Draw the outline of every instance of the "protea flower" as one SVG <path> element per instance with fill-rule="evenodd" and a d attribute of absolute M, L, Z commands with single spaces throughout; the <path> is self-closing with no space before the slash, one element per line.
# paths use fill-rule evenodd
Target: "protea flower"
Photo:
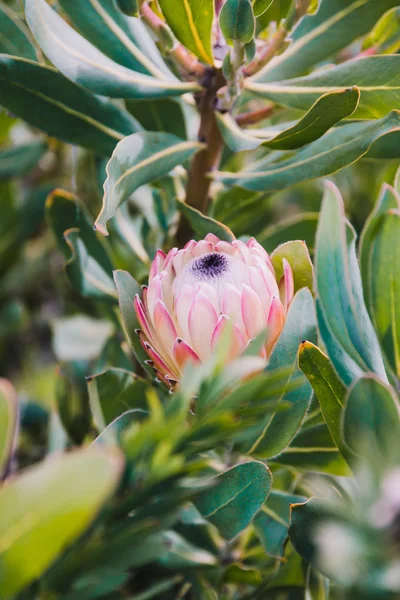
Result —
<path fill-rule="evenodd" d="M 143 287 L 143 298 L 135 297 L 134 304 L 140 327 L 139 333 L 142 344 L 159 378 L 168 384 L 178 381 L 187 362 L 199 363 L 207 361 L 223 335 L 226 327 L 230 328 L 231 341 L 228 361 L 232 361 L 241 355 L 251 340 L 266 329 L 266 343 L 261 352 L 264 366 L 281 332 L 294 291 L 293 276 L 289 263 L 284 260 L 282 279 L 278 284 L 273 266 L 268 254 L 253 237 L 247 243 L 237 240 L 230 242 L 222 241 L 213 234 L 209 234 L 198 243 L 191 239 L 181 251 L 174 247 L 167 255 L 158 249 L 150 270 L 148 287 Z"/>

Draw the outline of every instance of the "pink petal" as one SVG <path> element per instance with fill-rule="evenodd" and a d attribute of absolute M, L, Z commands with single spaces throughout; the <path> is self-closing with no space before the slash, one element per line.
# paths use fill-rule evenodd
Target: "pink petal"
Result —
<path fill-rule="evenodd" d="M 178 367 L 181 372 L 187 363 L 197 364 L 201 362 L 199 357 L 193 349 L 181 338 L 176 338 L 173 349 L 173 354 L 174 360 Z"/>
<path fill-rule="evenodd" d="M 212 304 L 217 314 L 221 313 L 220 312 L 220 304 L 217 291 L 210 284 L 203 282 L 202 281 L 199 285 L 199 290 L 203 291 L 206 296 L 208 297 Z"/>
<path fill-rule="evenodd" d="M 267 288 L 268 292 L 270 296 L 279 296 L 279 291 L 278 286 L 275 275 L 268 267 L 265 263 L 258 263 L 258 268 L 260 273 Z"/>
<path fill-rule="evenodd" d="M 249 273 L 250 285 L 253 290 L 254 290 L 261 300 L 264 310 L 265 318 L 268 314 L 269 308 L 270 303 L 271 295 L 268 290 L 263 277 L 262 278 L 261 270 L 254 267 L 249 267 L 248 269 Z"/>
<path fill-rule="evenodd" d="M 245 243 L 239 240 L 233 240 L 232 245 L 236 248 L 237 248 L 240 258 L 242 259 L 245 264 L 250 265 L 252 264 L 252 255 L 250 250 Z"/>
<path fill-rule="evenodd" d="M 273 266 L 270 258 L 268 254 L 265 250 L 255 239 L 256 238 L 252 238 L 247 242 L 247 246 L 251 249 L 253 255 L 260 258 L 267 266 L 275 277 L 275 270 Z"/>
<path fill-rule="evenodd" d="M 164 252 L 161 250 L 157 250 L 156 254 L 152 263 L 149 274 L 149 282 L 153 281 L 152 280 L 163 268 L 166 256 Z"/>
<path fill-rule="evenodd" d="M 197 353 L 202 361 L 207 360 L 210 355 L 211 349 L 211 339 L 218 317 L 216 312 L 211 302 L 202 291 L 198 291 L 195 296 L 194 300 L 189 312 L 189 330 L 193 348 Z"/>
<path fill-rule="evenodd" d="M 172 351 L 177 334 L 174 324 L 164 302 L 162 300 L 158 300 L 155 304 L 153 321 L 157 339 L 162 346 L 168 358 L 172 355 Z"/>
<path fill-rule="evenodd" d="M 146 341 L 143 341 L 141 337 L 140 340 L 143 347 L 148 355 L 150 359 L 153 363 L 154 367 L 164 375 L 168 375 L 172 377 L 176 377 L 175 373 L 171 369 L 161 357 L 157 351 Z"/>
<path fill-rule="evenodd" d="M 242 315 L 247 335 L 250 339 L 256 337 L 262 330 L 265 326 L 265 312 L 261 301 L 259 297 L 253 289 L 246 285 L 244 285 L 242 291 L 241 301 Z"/>
<path fill-rule="evenodd" d="M 215 251 L 220 253 L 224 253 L 230 255 L 235 255 L 237 252 L 237 248 L 230 243 L 225 241 L 219 241 L 215 246 Z"/>
<path fill-rule="evenodd" d="M 153 340 L 152 327 L 146 314 L 145 308 L 138 294 L 134 297 L 134 307 L 136 314 L 140 327 L 143 331 L 148 339 L 151 341 Z"/>
<path fill-rule="evenodd" d="M 164 267 L 163 265 L 163 270 L 166 270 L 172 261 L 173 257 L 177 254 L 178 250 L 178 248 L 174 247 L 168 253 L 165 258 Z"/>
<path fill-rule="evenodd" d="M 294 294 L 294 282 L 293 273 L 290 265 L 284 257 L 283 262 L 283 269 L 284 273 L 279 283 L 279 288 L 280 296 L 285 312 L 287 312 L 289 306 Z"/>
<path fill-rule="evenodd" d="M 175 275 L 179 275 L 182 270 L 183 270 L 184 266 L 184 262 L 185 250 L 179 250 L 172 258 L 171 260 L 173 268 L 175 272 Z"/>
<path fill-rule="evenodd" d="M 267 322 L 267 336 L 266 345 L 267 355 L 269 356 L 283 328 L 285 321 L 285 311 L 283 306 L 281 302 L 278 297 L 272 297 L 271 304 Z"/>
<path fill-rule="evenodd" d="M 220 242 L 220 240 L 217 236 L 212 233 L 208 233 L 205 237 L 204 239 L 207 241 L 211 242 L 214 246 L 219 242 Z"/>
<path fill-rule="evenodd" d="M 216 349 L 226 334 L 227 336 L 230 330 L 230 334 L 228 360 L 230 361 L 238 357 L 244 350 L 246 343 L 244 338 L 238 326 L 234 324 L 228 316 L 223 313 L 219 318 L 212 335 L 211 342 L 211 348 L 213 352 Z"/>
<path fill-rule="evenodd" d="M 193 247 L 192 252 L 192 256 L 195 258 L 211 252 L 213 251 L 213 246 L 211 242 L 205 240 L 201 240 Z"/>
<path fill-rule="evenodd" d="M 237 288 L 230 284 L 225 284 L 222 298 L 221 303 L 221 309 L 222 313 L 226 314 L 240 330 L 243 335 L 246 334 L 242 316 L 241 298 L 241 294 Z"/>
<path fill-rule="evenodd" d="M 178 335 L 191 343 L 191 339 L 189 331 L 189 313 L 194 300 L 195 292 L 193 288 L 187 284 L 185 284 L 180 292 L 176 295 L 174 308 L 175 320 L 178 326 Z"/>
<path fill-rule="evenodd" d="M 158 274 L 153 278 L 148 287 L 146 301 L 147 299 L 147 311 L 149 316 L 151 320 L 153 320 L 154 308 L 157 301 L 162 298 L 162 274 Z"/>

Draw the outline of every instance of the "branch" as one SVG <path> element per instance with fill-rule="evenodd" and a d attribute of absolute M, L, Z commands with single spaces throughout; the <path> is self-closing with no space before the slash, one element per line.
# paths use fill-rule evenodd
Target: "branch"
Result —
<path fill-rule="evenodd" d="M 168 48 L 168 44 L 164 44 L 166 39 L 169 41 L 173 39 L 172 34 L 165 23 L 151 8 L 147 2 L 144 2 L 140 8 L 140 14 L 143 20 L 148 26 L 158 37 L 161 43 L 166 46 L 165 50 L 185 72 L 188 76 L 204 77 L 206 69 L 206 67 L 199 62 L 190 51 L 187 50 L 180 42 L 176 42 L 171 48 Z"/>
<path fill-rule="evenodd" d="M 256 123 L 271 116 L 275 111 L 278 108 L 272 104 L 256 110 L 243 113 L 236 116 L 236 121 L 238 125 L 242 126 L 251 125 Z"/>

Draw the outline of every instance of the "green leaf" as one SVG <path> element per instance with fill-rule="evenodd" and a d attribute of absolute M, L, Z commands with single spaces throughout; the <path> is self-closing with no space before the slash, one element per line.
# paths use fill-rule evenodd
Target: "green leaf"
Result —
<path fill-rule="evenodd" d="M 17 145 L 7 149 L 0 151 L 0 178 L 17 177 L 33 169 L 37 164 L 44 153 L 47 149 L 47 144 L 41 141 L 31 142 Z"/>
<path fill-rule="evenodd" d="M 2 479 L 6 473 L 13 450 L 17 431 L 19 407 L 16 391 L 8 380 L 0 378 L 0 479 Z"/>
<path fill-rule="evenodd" d="M 35 61 L 37 60 L 36 51 L 30 38 L 30 33 L 23 21 L 8 5 L 1 3 L 0 6 L 0 53 L 18 56 Z"/>
<path fill-rule="evenodd" d="M 347 124 L 334 129 L 289 158 L 267 165 L 267 171 L 244 171 L 236 173 L 222 172 L 215 172 L 211 174 L 212 178 L 229 185 L 238 185 L 253 190 L 266 191 L 275 191 L 283 189 L 291 185 L 333 173 L 356 161 L 366 154 L 373 144 L 383 136 L 400 127 L 400 115 L 396 110 L 382 119 L 373 121 Z M 258 163 L 257 169 L 261 168 Z"/>
<path fill-rule="evenodd" d="M 116 0 L 117 5 L 120 10 L 125 14 L 129 16 L 138 16 L 138 0 Z"/>
<path fill-rule="evenodd" d="M 370 254 L 370 302 L 372 317 L 376 327 L 377 334 L 393 368 L 398 376 L 400 375 L 400 316 L 399 312 L 400 300 L 400 249 L 398 244 L 400 233 L 400 199 L 396 194 L 397 208 L 388 210 L 382 217 L 375 234 L 372 248 Z"/>
<path fill-rule="evenodd" d="M 368 310 L 372 317 L 372 300 L 371 296 L 372 292 L 372 276 L 373 272 L 371 259 L 374 246 L 375 237 L 380 229 L 387 213 L 392 209 L 396 209 L 400 208 L 400 198 L 394 188 L 385 183 L 382 188 L 374 208 L 366 222 L 360 237 L 359 253 L 360 267 L 364 296 Z"/>
<path fill-rule="evenodd" d="M 117 294 L 111 273 L 106 271 L 101 264 L 96 261 L 90 253 L 90 251 L 81 237 L 79 229 L 69 229 L 63 233 L 65 241 L 70 251 L 70 255 L 65 264 L 65 272 L 72 286 L 84 296 L 104 300 L 112 301 L 117 298 Z"/>
<path fill-rule="evenodd" d="M 219 17 L 219 24 L 224 37 L 228 40 L 235 40 L 245 44 L 249 43 L 254 36 L 255 28 L 255 20 L 253 12 L 253 8 L 250 0 L 227 0 L 222 7 Z"/>
<path fill-rule="evenodd" d="M 108 234 L 106 226 L 107 221 L 114 216 L 118 208 L 136 189 L 152 180 L 161 178 L 176 166 L 186 161 L 196 152 L 204 146 L 198 142 L 184 141 L 171 134 L 164 133 L 142 132 L 127 137 L 118 144 L 106 168 L 107 178 L 104 184 L 104 193 L 102 209 L 95 223 L 95 228 L 104 235 Z"/>
<path fill-rule="evenodd" d="M 318 317 L 320 324 L 320 314 L 323 318 L 321 333 L 329 356 L 346 384 L 350 383 L 356 374 L 350 371 L 343 377 L 343 356 L 337 357 L 336 345 L 332 347 L 324 333 L 327 329 L 330 330 L 344 354 L 349 356 L 352 362 L 364 371 L 373 371 L 386 381 L 386 375 L 378 341 L 363 300 L 360 274 L 355 252 L 355 232 L 349 225 L 346 227 L 343 204 L 339 191 L 332 183 L 326 182 L 317 236 L 317 246 L 315 263 L 317 292 L 320 302 Z"/>
<path fill-rule="evenodd" d="M 213 56 L 211 42 L 212 27 L 214 15 L 214 0 L 159 0 L 159 3 L 168 24 L 179 41 L 203 61 L 209 64 L 213 64 Z"/>
<path fill-rule="evenodd" d="M 279 490 L 272 490 L 265 504 L 256 516 L 254 520 L 254 527 L 267 555 L 272 557 L 281 558 L 284 556 L 284 546 L 287 538 L 290 521 L 290 508 L 291 504 L 303 502 L 307 499 L 304 497 L 287 493 Z"/>
<path fill-rule="evenodd" d="M 198 234 L 199 238 L 204 238 L 209 233 L 213 233 L 222 240 L 229 242 L 231 242 L 236 238 L 228 227 L 212 218 L 202 213 L 198 210 L 181 201 L 177 201 L 177 209 L 184 215 L 189 222 L 195 232 Z"/>
<path fill-rule="evenodd" d="M 140 125 L 125 111 L 118 108 L 108 101 L 95 96 L 89 92 L 74 84 L 52 68 L 34 63 L 24 59 L 0 55 L 0 104 L 22 119 L 52 136 L 71 143 L 94 149 L 101 154 L 110 155 L 118 141 L 124 137 L 140 129 Z"/>
<path fill-rule="evenodd" d="M 7 597 L 13 596 L 32 581 L 40 577 L 49 566 L 88 526 L 93 520 L 100 508 L 116 487 L 123 467 L 123 458 L 115 452 L 107 453 L 86 449 L 53 458 L 29 469 L 0 490 L 0 557 L 2 567 L 0 573 L 0 594 Z"/>
<path fill-rule="evenodd" d="M 283 220 L 274 225 L 270 225 L 257 236 L 259 243 L 265 248 L 267 252 L 271 252 L 280 244 L 293 240 L 300 239 L 304 241 L 310 251 L 313 251 L 316 232 L 317 228 L 319 213 L 308 212 L 303 212 L 299 215 L 296 215 Z"/>
<path fill-rule="evenodd" d="M 302 241 L 297 240 L 285 243 L 276 248 L 270 257 L 276 273 L 276 278 L 279 281 L 283 274 L 283 259 L 286 259 L 292 268 L 294 279 L 294 286 L 295 292 L 304 287 L 309 288 L 312 292 L 313 288 L 313 280 L 314 276 L 313 267 L 306 244 Z"/>
<path fill-rule="evenodd" d="M 288 448 L 281 454 L 273 459 L 280 463 L 297 468 L 319 472 L 332 474 L 338 476 L 350 476 L 351 472 L 339 449 L 333 440 L 329 430 L 326 424 L 322 423 L 311 427 L 303 428 L 294 438 Z"/>
<path fill-rule="evenodd" d="M 115 368 L 111 368 L 97 375 L 91 376 L 87 378 L 92 411 L 97 427 L 101 429 L 113 422 L 124 413 L 132 409 L 140 409 L 148 407 L 145 398 L 145 391 L 149 388 L 149 384 L 135 374 L 123 369 Z"/>
<path fill-rule="evenodd" d="M 267 498 L 271 488 L 272 476 L 267 466 L 260 462 L 254 461 L 238 465 L 215 478 L 214 483 L 210 488 L 200 493 L 194 500 L 195 505 L 205 519 L 217 527 L 221 535 L 226 539 L 232 539 L 249 525 Z"/>
<path fill-rule="evenodd" d="M 361 453 L 367 457 L 385 462 L 395 459 L 397 451 L 397 445 L 400 433 L 400 408 L 399 401 L 393 389 L 386 385 L 374 375 L 368 373 L 355 382 L 349 391 L 343 415 L 343 439 L 352 452 L 357 455 Z"/>
<path fill-rule="evenodd" d="M 287 366 L 291 369 L 287 384 L 300 376 L 303 383 L 294 390 L 284 390 L 279 399 L 282 403 L 289 403 L 289 408 L 269 414 L 261 420 L 256 436 L 252 441 L 248 453 L 264 458 L 275 456 L 281 453 L 289 444 L 299 430 L 311 400 L 312 388 L 307 380 L 297 367 L 297 352 L 301 341 L 306 339 L 316 343 L 316 329 L 314 305 L 312 296 L 308 288 L 304 288 L 295 295 L 290 307 L 283 330 L 272 353 L 267 367 L 268 371 Z"/>
<path fill-rule="evenodd" d="M 82 295 L 109 300 L 117 297 L 113 279 L 113 267 L 105 241 L 94 232 L 91 219 L 84 206 L 79 199 L 65 190 L 57 189 L 48 198 L 46 204 L 46 213 L 47 221 L 55 236 L 58 246 L 66 259 L 65 271 L 71 283 Z"/>
<path fill-rule="evenodd" d="M 159 563 L 163 566 L 172 570 L 203 566 L 213 566 L 217 563 L 215 556 L 209 552 L 194 545 L 188 541 L 179 534 L 174 531 L 166 531 L 163 536 L 168 546 L 168 552 L 159 559 Z"/>
<path fill-rule="evenodd" d="M 136 294 L 141 295 L 141 287 L 128 272 L 121 270 L 116 270 L 114 273 L 114 279 L 118 294 L 119 305 L 126 336 L 138 360 L 144 369 L 150 376 L 154 377 L 154 373 L 146 363 L 148 357 L 141 344 L 136 330 L 141 328 L 135 312 L 133 302 Z"/>
<path fill-rule="evenodd" d="M 376 53 L 383 54 L 394 54 L 400 49 L 400 34 L 399 30 L 400 20 L 400 7 L 395 7 L 386 12 L 379 20 L 366 38 L 363 43 L 363 48 L 373 48 Z"/>
<path fill-rule="evenodd" d="M 141 409 L 131 409 L 121 414 L 112 422 L 105 426 L 104 421 L 101 425 L 96 419 L 96 425 L 101 432 L 95 440 L 92 445 L 99 446 L 109 445 L 114 446 L 120 446 L 123 442 L 123 435 L 126 429 L 135 423 L 139 424 L 140 420 L 148 416 L 148 412 Z M 91 409 L 95 417 L 96 410 L 93 410 L 93 406 L 92 404 Z M 89 397 L 92 401 L 92 396 Z"/>
<path fill-rule="evenodd" d="M 108 0 L 60 0 L 59 3 L 82 35 L 82 36 L 117 63 L 130 69 L 162 79 L 176 79 L 164 62 L 159 51 L 142 21 L 138 19 L 127 18 L 118 8 L 115 2 Z"/>
<path fill-rule="evenodd" d="M 341 421 L 346 391 L 345 387 L 337 375 L 329 359 L 318 347 L 307 341 L 302 343 L 299 349 L 299 366 L 310 382 L 313 388 L 321 408 L 324 419 L 328 427 L 334 441 L 343 454 L 343 448 L 341 426 Z"/>
<path fill-rule="evenodd" d="M 252 4 L 255 18 L 256 17 L 258 17 L 265 13 L 270 7 L 273 4 L 274 0 L 253 0 Z"/>
<path fill-rule="evenodd" d="M 331 503 L 320 498 L 314 497 L 306 502 L 292 505 L 291 510 L 291 522 L 289 530 L 289 537 L 295 549 L 302 558 L 319 570 L 321 566 L 318 560 L 318 554 L 316 544 L 316 539 L 321 537 L 325 523 L 331 522 L 332 514 Z M 332 576 L 333 574 L 325 573 L 325 575 Z"/>
<path fill-rule="evenodd" d="M 280 56 L 276 57 L 261 71 L 255 76 L 254 80 L 266 82 L 277 81 L 294 77 L 306 72 L 315 64 L 323 61 L 347 46 L 354 40 L 368 32 L 374 26 L 381 15 L 398 4 L 398 0 L 363 0 L 322 0 L 319 9 L 315 14 L 306 16 L 298 25 L 291 35 L 293 42 Z M 355 81 L 350 85 L 356 85 Z"/>
<path fill-rule="evenodd" d="M 356 60 L 351 60 L 330 69 L 321 70 L 308 76 L 295 79 L 285 80 L 278 83 L 259 83 L 250 79 L 246 80 L 245 87 L 249 91 L 283 105 L 302 110 L 308 110 L 321 95 L 336 91 L 341 88 L 347 88 L 351 86 L 357 86 L 360 93 L 360 100 L 357 108 L 354 113 L 354 117 L 363 119 L 384 117 L 391 110 L 398 108 L 400 95 L 400 77 L 399 73 L 400 61 L 400 56 L 396 55 L 366 57 Z"/>
<path fill-rule="evenodd" d="M 159 79 L 140 73 L 118 64 L 101 52 L 71 27 L 47 4 L 46 0 L 25 0 L 25 13 L 28 24 L 33 34 L 46 55 L 49 59 L 66 77 L 100 95 L 123 98 L 158 97 L 180 95 L 190 91 L 195 91 L 198 87 L 196 83 Z"/>
<path fill-rule="evenodd" d="M 179 583 L 179 577 L 177 576 L 175 577 L 161 580 L 147 588 L 147 590 L 138 594 L 129 597 L 128 600 L 151 600 L 160 596 L 160 593 L 167 592 L 176 587 L 177 583 Z"/>
<path fill-rule="evenodd" d="M 232 151 L 237 152 L 254 149 L 262 145 L 274 149 L 294 149 L 310 143 L 319 138 L 334 125 L 344 118 L 349 116 L 355 111 L 358 104 L 360 93 L 358 88 L 354 87 L 346 90 L 327 93 L 318 98 L 306 114 L 294 125 L 282 131 L 277 135 L 270 129 L 251 130 L 246 131 L 242 130 L 228 113 L 224 115 L 217 113 L 217 121 L 225 142 Z"/>

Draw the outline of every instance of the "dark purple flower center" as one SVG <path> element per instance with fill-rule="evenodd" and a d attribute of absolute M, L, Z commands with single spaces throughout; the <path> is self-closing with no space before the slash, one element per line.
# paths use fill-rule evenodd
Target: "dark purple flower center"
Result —
<path fill-rule="evenodd" d="M 220 253 L 213 252 L 202 256 L 193 262 L 191 266 L 192 274 L 198 279 L 204 280 L 212 278 L 212 279 L 217 278 L 226 273 L 229 269 L 229 264 L 226 256 Z"/>

